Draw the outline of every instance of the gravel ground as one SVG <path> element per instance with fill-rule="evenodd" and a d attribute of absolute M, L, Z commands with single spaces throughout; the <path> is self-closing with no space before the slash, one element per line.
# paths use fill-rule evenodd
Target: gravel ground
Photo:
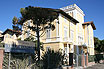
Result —
<path fill-rule="evenodd" d="M 86 69 L 104 69 L 104 63 L 100 64 L 98 64 L 85 68 Z"/>

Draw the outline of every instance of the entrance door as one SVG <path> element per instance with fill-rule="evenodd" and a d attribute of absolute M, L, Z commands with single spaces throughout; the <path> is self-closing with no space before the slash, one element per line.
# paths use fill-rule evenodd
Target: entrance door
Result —
<path fill-rule="evenodd" d="M 72 66 L 73 64 L 73 53 L 69 53 L 69 65 Z"/>

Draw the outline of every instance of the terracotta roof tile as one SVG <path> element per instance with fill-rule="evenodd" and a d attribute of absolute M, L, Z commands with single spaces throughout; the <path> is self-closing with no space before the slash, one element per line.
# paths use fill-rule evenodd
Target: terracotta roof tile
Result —
<path fill-rule="evenodd" d="M 20 31 L 16 31 L 11 29 L 6 29 L 2 34 L 4 35 L 5 34 L 9 31 L 17 34 L 20 35 L 22 33 Z"/>
<path fill-rule="evenodd" d="M 96 28 L 93 22 L 94 21 L 89 21 L 91 22 L 85 22 L 81 25 L 86 25 L 91 24 L 92 27 L 95 31 L 96 29 Z"/>

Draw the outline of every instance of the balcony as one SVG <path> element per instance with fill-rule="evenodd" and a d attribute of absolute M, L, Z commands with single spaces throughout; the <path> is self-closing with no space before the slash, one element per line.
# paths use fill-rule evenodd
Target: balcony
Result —
<path fill-rule="evenodd" d="M 68 37 L 64 37 L 63 40 L 65 42 L 72 42 L 73 44 L 73 40 L 72 39 Z"/>

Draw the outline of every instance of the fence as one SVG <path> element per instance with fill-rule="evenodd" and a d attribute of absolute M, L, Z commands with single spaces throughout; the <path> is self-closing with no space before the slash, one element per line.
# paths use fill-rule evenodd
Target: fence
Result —
<path fill-rule="evenodd" d="M 104 60 L 104 54 L 97 54 L 93 55 L 89 55 L 88 57 L 88 61 L 91 62 L 99 63 L 101 61 L 99 60 Z"/>
<path fill-rule="evenodd" d="M 93 55 L 89 55 L 88 58 L 88 62 L 94 62 L 95 60 L 95 56 Z"/>
<path fill-rule="evenodd" d="M 84 66 L 87 66 L 87 58 L 86 58 L 86 55 L 84 55 L 84 61 L 82 57 L 82 55 L 77 55 L 77 54 L 72 55 L 74 56 L 74 65 L 76 68 L 77 66 L 82 66 L 83 64 L 82 62 L 84 62 Z M 88 55 L 88 62 L 95 62 L 95 63 L 100 63 L 100 60 L 104 60 L 104 54 L 95 54 L 95 55 Z M 83 61 L 82 61 L 83 60 Z"/>
<path fill-rule="evenodd" d="M 74 65 L 75 67 L 82 66 L 82 58 L 83 60 L 82 55 L 73 54 L 75 55 L 73 55 L 74 59 L 73 58 L 74 62 Z M 85 66 L 87 66 L 86 55 L 84 55 Z"/>

